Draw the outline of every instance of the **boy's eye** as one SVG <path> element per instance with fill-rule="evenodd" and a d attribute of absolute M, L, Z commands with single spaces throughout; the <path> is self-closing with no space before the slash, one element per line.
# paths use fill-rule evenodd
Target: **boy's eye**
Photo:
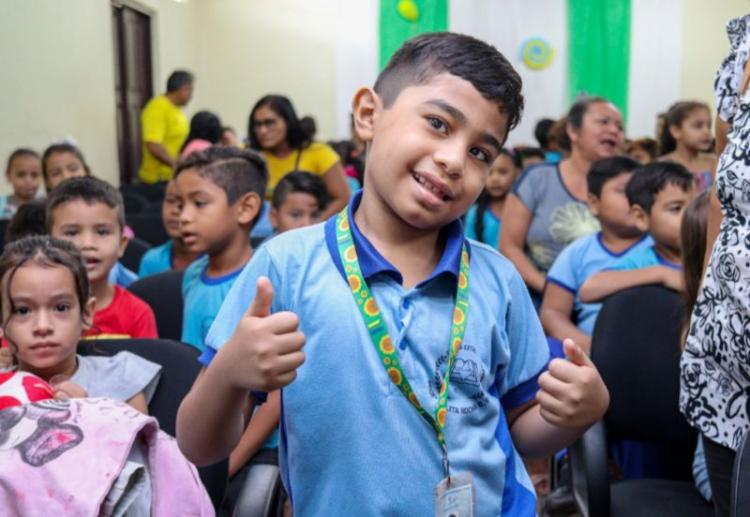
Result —
<path fill-rule="evenodd" d="M 490 153 L 479 147 L 475 147 L 470 150 L 470 154 L 481 161 L 488 164 L 491 163 Z"/>
<path fill-rule="evenodd" d="M 436 130 L 447 134 L 447 126 L 444 121 L 439 118 L 430 116 L 427 119 L 430 125 Z"/>
<path fill-rule="evenodd" d="M 77 235 L 78 233 L 78 231 L 74 229 L 63 230 L 63 236 L 69 237 L 73 237 Z"/>
<path fill-rule="evenodd" d="M 97 230 L 97 235 L 102 236 L 106 236 L 111 234 L 112 233 L 111 230 L 104 228 Z"/>
<path fill-rule="evenodd" d="M 59 312 L 65 312 L 71 309 L 71 308 L 70 304 L 64 303 L 59 303 L 55 305 L 55 310 Z"/>
<path fill-rule="evenodd" d="M 22 306 L 18 306 L 13 308 L 13 314 L 18 315 L 26 315 L 30 313 L 30 309 L 28 307 Z"/>

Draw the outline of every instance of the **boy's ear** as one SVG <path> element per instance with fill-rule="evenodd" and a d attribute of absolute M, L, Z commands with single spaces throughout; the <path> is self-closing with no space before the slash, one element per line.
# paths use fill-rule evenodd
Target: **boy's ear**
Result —
<path fill-rule="evenodd" d="M 93 316 L 95 312 L 96 298 L 92 296 L 87 301 L 84 305 L 82 315 L 84 324 L 83 325 L 84 330 L 87 330 L 91 328 L 93 320 Z"/>
<path fill-rule="evenodd" d="M 595 217 L 599 216 L 600 201 L 599 197 L 598 197 L 591 193 L 587 193 L 587 203 L 589 207 L 590 211 Z"/>
<path fill-rule="evenodd" d="M 274 229 L 275 230 L 277 230 L 279 225 L 279 218 L 278 211 L 277 209 L 272 207 L 269 213 L 269 217 L 271 225 Z"/>
<path fill-rule="evenodd" d="M 360 88 L 355 95 L 352 104 L 352 111 L 355 130 L 359 136 L 364 142 L 368 142 L 372 141 L 374 130 L 374 123 L 378 113 L 382 108 L 382 101 L 376 92 L 371 88 Z"/>
<path fill-rule="evenodd" d="M 237 220 L 240 225 L 246 225 L 250 224 L 260 211 L 263 203 L 262 200 L 258 194 L 254 192 L 248 192 L 241 196 L 234 204 L 236 208 L 236 214 Z"/>
<path fill-rule="evenodd" d="M 633 216 L 635 221 L 635 225 L 641 232 L 645 233 L 649 231 L 649 216 L 647 212 L 639 205 L 635 204 L 636 205 L 631 205 L 631 213 Z"/>
<path fill-rule="evenodd" d="M 124 254 L 126 248 L 129 241 L 128 237 L 124 235 L 124 232 L 121 236 L 121 240 L 119 246 L 118 255 L 118 259 L 122 258 Z"/>

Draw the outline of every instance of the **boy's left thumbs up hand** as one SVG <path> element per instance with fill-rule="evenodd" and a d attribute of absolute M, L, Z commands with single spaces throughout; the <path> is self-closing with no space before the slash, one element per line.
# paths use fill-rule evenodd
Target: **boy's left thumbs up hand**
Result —
<path fill-rule="evenodd" d="M 563 343 L 564 351 L 567 359 L 553 359 L 550 363 L 548 370 L 539 376 L 539 389 L 537 396 L 542 417 L 553 425 L 568 428 L 585 428 L 597 421 L 604 415 L 609 404 L 609 393 L 595 366 L 583 350 L 570 339 L 566 339 Z"/>

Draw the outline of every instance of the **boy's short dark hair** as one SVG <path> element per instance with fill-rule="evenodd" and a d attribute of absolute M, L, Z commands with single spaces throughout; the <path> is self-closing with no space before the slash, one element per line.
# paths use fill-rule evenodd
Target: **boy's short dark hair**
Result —
<path fill-rule="evenodd" d="M 524 101 L 521 93 L 522 81 L 520 76 L 504 56 L 491 45 L 470 36 L 447 32 L 422 34 L 405 42 L 391 58 L 375 82 L 374 89 L 382 99 L 386 108 L 393 104 L 401 91 L 409 86 L 423 84 L 440 73 L 448 73 L 466 80 L 471 83 L 484 98 L 499 103 L 501 111 L 508 117 L 507 133 L 520 122 Z"/>
<path fill-rule="evenodd" d="M 224 191 L 230 205 L 234 203 L 242 196 L 251 192 L 256 193 L 262 201 L 265 195 L 268 174 L 265 160 L 255 151 L 224 146 L 213 146 L 204 150 L 195 152 L 177 164 L 174 175 L 176 179 L 184 171 L 188 169 L 195 169 L 201 177 L 208 179 Z M 259 210 L 258 216 L 252 221 L 251 226 L 254 226 L 263 211 Z"/>
<path fill-rule="evenodd" d="M 166 88 L 168 92 L 174 92 L 178 90 L 184 86 L 192 84 L 194 81 L 194 77 L 192 73 L 186 70 L 174 70 L 168 78 Z"/>
<path fill-rule="evenodd" d="M 34 199 L 20 206 L 8 224 L 5 237 L 5 242 L 9 243 L 25 237 L 36 235 L 47 235 L 45 199 Z"/>
<path fill-rule="evenodd" d="M 49 231 L 54 223 L 53 214 L 55 209 L 62 204 L 73 201 L 81 200 L 88 204 L 101 203 L 116 211 L 119 226 L 122 231 L 125 225 L 124 201 L 120 192 L 107 182 L 92 176 L 70 178 L 62 182 L 50 192 L 46 204 L 46 226 Z"/>
<path fill-rule="evenodd" d="M 555 123 L 555 120 L 547 118 L 544 118 L 539 120 L 535 126 L 534 133 L 535 138 L 539 144 L 542 149 L 547 149 L 549 144 L 550 136 L 550 132 Z"/>
<path fill-rule="evenodd" d="M 284 176 L 275 187 L 272 199 L 272 208 L 279 209 L 283 204 L 291 193 L 305 193 L 314 197 L 318 203 L 319 210 L 324 209 L 327 204 L 328 193 L 324 182 L 319 176 L 309 172 L 303 171 L 295 171 Z"/>
<path fill-rule="evenodd" d="M 638 162 L 628 157 L 622 156 L 617 156 L 599 160 L 593 163 L 587 176 L 588 192 L 596 197 L 600 197 L 602 189 L 605 183 L 624 173 L 631 173 L 641 165 Z"/>
<path fill-rule="evenodd" d="M 690 189 L 694 184 L 693 175 L 681 164 L 670 161 L 657 161 L 640 167 L 636 170 L 626 187 L 626 194 L 630 205 L 639 205 L 646 213 L 650 212 L 657 194 L 669 184 L 674 185 L 684 190 Z"/>

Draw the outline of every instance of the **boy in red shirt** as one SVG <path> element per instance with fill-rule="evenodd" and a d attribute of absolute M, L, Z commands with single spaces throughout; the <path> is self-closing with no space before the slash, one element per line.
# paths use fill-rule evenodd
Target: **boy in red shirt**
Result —
<path fill-rule="evenodd" d="M 124 222 L 124 205 L 120 193 L 108 183 L 93 177 L 80 177 L 66 180 L 53 190 L 48 197 L 46 211 L 46 223 L 50 235 L 73 242 L 81 250 L 86 266 L 92 295 L 95 299 L 95 311 L 91 327 L 83 334 L 87 338 L 158 338 L 154 312 L 143 300 L 117 285 L 109 284 L 108 274 L 123 254 L 128 240 L 123 234 Z"/>

